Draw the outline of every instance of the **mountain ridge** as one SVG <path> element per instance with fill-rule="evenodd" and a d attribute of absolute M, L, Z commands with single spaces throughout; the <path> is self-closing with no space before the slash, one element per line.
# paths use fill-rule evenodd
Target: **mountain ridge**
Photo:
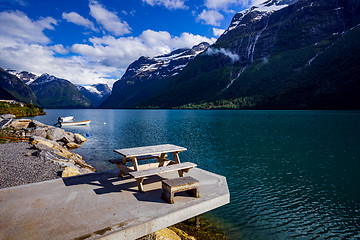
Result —
<path fill-rule="evenodd" d="M 114 83 L 112 94 L 100 105 L 100 108 L 132 108 L 141 101 L 150 97 L 154 94 L 167 87 L 171 82 L 167 80 L 167 79 L 177 75 L 194 57 L 205 50 L 210 45 L 207 43 L 201 43 L 194 46 L 190 49 L 186 48 L 181 49 L 177 49 L 168 54 L 158 56 L 151 58 L 142 56 L 137 60 L 130 64 L 122 78 Z"/>
<path fill-rule="evenodd" d="M 359 36 L 355 33 L 356 27 L 360 22 L 360 3 L 353 0 L 345 1 L 332 1 L 316 0 L 310 1 L 300 0 L 288 6 L 264 16 L 259 12 L 253 11 L 238 22 L 234 28 L 224 34 L 209 48 L 216 53 L 216 57 L 204 52 L 192 60 L 179 75 L 170 80 L 174 83 L 164 91 L 159 92 L 154 97 L 140 103 L 137 107 L 176 108 L 212 108 L 211 103 L 227 108 L 246 109 L 334 109 L 349 108 L 343 104 L 357 103 L 348 87 L 344 86 L 339 79 L 332 80 L 327 74 L 330 70 L 322 67 L 323 73 L 313 68 L 307 70 L 306 65 L 318 64 L 323 65 L 330 64 L 332 58 L 343 62 L 343 70 L 355 75 L 360 73 L 353 66 L 359 65 L 358 49 L 353 42 L 359 40 Z M 343 43 L 351 46 L 354 50 L 351 56 L 347 52 L 335 51 L 339 56 L 330 56 L 326 59 L 318 57 L 329 52 L 331 47 L 344 48 L 335 42 L 351 32 L 355 40 Z M 341 92 L 346 90 L 349 94 L 349 98 L 342 101 L 343 105 L 335 104 L 331 98 L 327 98 L 325 88 L 326 84 L 335 84 L 334 88 L 338 90 L 338 95 L 332 93 L 332 98 L 339 96 L 346 98 Z M 316 80 L 317 86 L 309 78 L 304 78 L 300 76 L 308 76 L 308 72 L 322 77 Z M 224 50 L 239 57 L 234 61 L 226 55 Z M 351 78 L 351 85 L 358 86 L 357 79 Z M 238 21 L 240 17 L 235 15 L 232 21 Z M 350 104 L 354 108 L 360 108 L 359 104 Z M 160 100 L 166 98 L 166 103 Z"/>

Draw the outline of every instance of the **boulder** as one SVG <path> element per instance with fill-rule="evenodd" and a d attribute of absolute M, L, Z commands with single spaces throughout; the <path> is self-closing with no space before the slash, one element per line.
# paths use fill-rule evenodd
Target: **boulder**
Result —
<path fill-rule="evenodd" d="M 70 142 L 66 143 L 66 146 L 70 149 L 75 149 L 81 147 L 81 145 L 73 142 Z"/>
<path fill-rule="evenodd" d="M 81 135 L 76 133 L 75 132 L 74 137 L 75 143 L 80 144 L 84 143 L 87 139 Z"/>
<path fill-rule="evenodd" d="M 155 232 L 156 238 L 158 240 L 181 240 L 180 236 L 179 236 L 173 231 L 167 228 L 160 230 Z"/>
<path fill-rule="evenodd" d="M 24 129 L 28 128 L 29 124 L 32 121 L 29 119 L 20 119 L 16 120 L 13 120 L 10 125 L 12 127 L 16 129 Z"/>
<path fill-rule="evenodd" d="M 73 167 L 66 167 L 64 171 L 62 173 L 62 178 L 74 176 L 80 175 L 80 172 L 77 168 Z"/>
<path fill-rule="evenodd" d="M 62 140 L 66 135 L 65 131 L 62 129 L 54 127 L 55 128 L 49 128 L 47 132 L 47 133 L 51 140 L 55 141 Z"/>
<path fill-rule="evenodd" d="M 10 119 L 17 117 L 15 115 L 9 114 L 5 114 L 1 115 L 1 118 L 5 119 L 9 119 L 12 118 Z"/>
<path fill-rule="evenodd" d="M 38 121 L 34 120 L 32 120 L 29 124 L 29 126 L 27 127 L 32 128 L 48 128 L 49 126 Z"/>
<path fill-rule="evenodd" d="M 70 132 L 65 132 L 65 133 L 62 139 L 58 140 L 59 141 L 63 142 L 65 146 L 66 145 L 69 143 L 73 143 L 76 144 L 74 143 L 75 141 L 74 134 Z"/>
<path fill-rule="evenodd" d="M 43 137 L 41 138 L 46 138 L 47 132 L 43 129 L 33 129 L 35 130 L 30 130 L 27 135 L 34 136 Z"/>

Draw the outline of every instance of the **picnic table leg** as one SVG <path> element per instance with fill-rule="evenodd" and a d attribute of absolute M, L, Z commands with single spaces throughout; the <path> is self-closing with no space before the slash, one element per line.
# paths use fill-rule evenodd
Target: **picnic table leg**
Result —
<path fill-rule="evenodd" d="M 164 161 L 166 154 L 167 153 L 162 153 L 158 159 L 159 164 L 158 167 L 160 167 L 164 166 L 165 160 Z"/>
<path fill-rule="evenodd" d="M 124 172 L 122 168 L 121 164 L 125 166 L 126 166 L 126 157 L 123 157 L 122 162 L 122 163 L 117 164 L 120 169 L 120 171 L 119 175 L 122 179 L 124 175 Z"/>
<path fill-rule="evenodd" d="M 136 181 L 137 181 L 138 189 L 140 192 L 144 192 L 143 183 L 144 178 L 142 176 L 141 178 L 137 178 Z"/>
<path fill-rule="evenodd" d="M 142 176 L 141 178 L 137 178 L 136 181 L 137 181 L 138 189 L 140 192 L 144 192 L 143 183 L 144 178 Z M 133 166 L 135 171 L 138 171 L 139 169 L 136 157 L 133 157 L 132 160 Z"/>
<path fill-rule="evenodd" d="M 173 156 L 176 164 L 180 163 L 180 158 L 179 160 L 178 152 L 173 152 Z M 184 175 L 182 170 L 179 170 L 178 173 L 180 177 L 184 177 L 182 176 Z"/>

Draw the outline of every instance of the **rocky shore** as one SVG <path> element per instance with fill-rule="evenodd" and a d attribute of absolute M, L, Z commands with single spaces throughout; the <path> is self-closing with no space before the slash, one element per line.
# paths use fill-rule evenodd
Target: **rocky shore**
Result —
<path fill-rule="evenodd" d="M 1 115 L 0 120 L 0 188 L 14 187 L 15 186 L 66 177 L 96 172 L 95 168 L 85 162 L 82 157 L 78 154 L 71 152 L 72 149 L 80 147 L 86 140 L 82 135 L 67 132 L 62 129 L 44 124 L 35 120 L 25 119 L 13 119 L 14 115 Z M 183 239 L 190 240 L 195 240 L 196 238 L 189 235 L 175 226 L 161 230 L 140 239 L 143 240 L 179 240 Z M 204 227 L 193 230 L 186 229 L 200 239 L 205 236 L 206 239 L 224 239 L 219 237 L 214 238 L 210 235 L 204 234 L 207 231 L 199 231 Z"/>
<path fill-rule="evenodd" d="M 30 183 L 48 180 L 62 177 L 66 177 L 96 172 L 95 168 L 85 162 L 81 156 L 70 151 L 72 149 L 80 147 L 86 140 L 82 135 L 67 132 L 62 129 L 44 124 L 35 120 L 25 119 L 12 119 L 11 116 L 2 116 L 0 120 L 8 120 L 0 131 L 0 141 L 4 144 L 0 144 L 0 188 L 10 187 Z"/>

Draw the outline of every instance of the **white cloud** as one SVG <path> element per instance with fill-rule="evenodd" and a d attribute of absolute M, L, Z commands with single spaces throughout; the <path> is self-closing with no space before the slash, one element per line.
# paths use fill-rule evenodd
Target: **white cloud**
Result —
<path fill-rule="evenodd" d="M 64 55 L 69 53 L 69 50 L 65 48 L 64 47 L 62 44 L 56 44 L 58 45 L 50 46 L 49 49 L 54 51 L 56 53 L 62 54 Z"/>
<path fill-rule="evenodd" d="M 69 22 L 73 23 L 77 25 L 84 26 L 82 27 L 88 28 L 94 31 L 98 31 L 97 30 L 94 26 L 93 22 L 92 22 L 88 19 L 85 18 L 78 14 L 79 13 L 73 12 L 67 13 L 63 12 L 62 17 Z"/>
<path fill-rule="evenodd" d="M 167 31 L 159 31 L 147 30 L 137 37 L 124 37 L 116 38 L 111 36 L 107 36 L 100 38 L 91 38 L 90 41 L 93 45 L 83 44 L 74 44 L 71 49 L 74 52 L 87 57 L 93 61 L 99 61 L 99 63 L 121 69 L 126 69 L 130 63 L 142 56 L 152 57 L 168 53 L 177 48 L 189 48 L 201 42 L 208 42 L 211 44 L 215 42 L 215 38 L 210 39 L 202 36 L 189 33 L 184 33 L 179 36 L 172 37 Z"/>
<path fill-rule="evenodd" d="M 220 13 L 219 12 L 214 10 L 210 10 L 208 11 L 204 9 L 201 13 L 202 14 L 198 15 L 197 20 L 200 21 L 204 22 L 206 24 L 216 26 L 220 26 L 220 20 L 221 22 L 224 18 L 224 16 Z"/>
<path fill-rule="evenodd" d="M 15 12 L 0 12 L 0 22 L 6 24 L 0 24 L 0 66 L 6 69 L 8 68 L 28 71 L 38 74 L 47 73 L 62 78 L 67 79 L 76 84 L 84 84 L 107 83 L 111 85 L 122 76 L 129 64 L 141 56 L 146 56 L 153 57 L 159 55 L 168 53 L 173 50 L 179 48 L 191 47 L 201 42 L 207 41 L 211 44 L 215 42 L 216 38 L 209 38 L 189 33 L 184 33 L 178 36 L 171 36 L 171 34 L 165 31 L 158 31 L 148 30 L 144 31 L 138 36 L 121 37 L 109 36 L 110 35 L 99 38 L 94 37 L 89 39 L 90 44 L 75 44 L 70 47 L 59 44 L 52 44 L 49 38 L 44 34 L 43 30 L 52 28 L 56 22 L 53 18 L 43 18 L 37 21 L 32 20 L 22 12 L 17 11 Z M 72 52 L 71 56 L 66 53 Z"/>
<path fill-rule="evenodd" d="M 228 9 L 228 7 L 235 4 L 239 4 L 239 1 L 237 0 L 205 0 L 205 6 L 209 9 Z"/>
<path fill-rule="evenodd" d="M 257 5 L 266 1 L 267 0 L 204 0 L 205 6 L 209 9 L 219 10 L 223 10 L 227 12 L 232 12 L 231 7 L 235 7 L 239 6 L 248 7 L 253 5 Z"/>
<path fill-rule="evenodd" d="M 43 34 L 43 29 L 49 29 L 53 30 L 55 28 L 52 26 L 57 24 L 56 20 L 50 17 L 39 19 L 41 20 L 35 21 L 31 20 L 27 15 L 20 11 L 4 11 L 0 13 L 0 22 L 1 22 L 0 26 L 1 38 L 15 39 L 18 41 L 24 41 L 34 43 L 39 43 L 46 44 L 50 42 L 50 39 Z"/>
<path fill-rule="evenodd" d="M 162 5 L 171 10 L 176 9 L 187 9 L 189 8 L 185 5 L 185 1 L 187 0 L 141 0 L 152 6 L 158 5 Z"/>
<path fill-rule="evenodd" d="M 213 35 L 217 37 L 221 36 L 225 31 L 225 29 L 223 29 L 213 28 Z"/>
<path fill-rule="evenodd" d="M 205 54 L 210 55 L 216 55 L 220 54 L 224 55 L 228 57 L 234 62 L 238 60 L 239 60 L 239 55 L 235 54 L 228 50 L 223 48 L 217 49 L 209 47 L 205 53 Z"/>
<path fill-rule="evenodd" d="M 89 5 L 90 9 L 90 15 L 100 24 L 108 31 L 116 35 L 117 36 L 121 36 L 127 34 L 131 32 L 131 29 L 127 22 L 124 22 L 120 20 L 118 16 L 114 13 L 109 11 L 96 1 L 91 1 Z"/>

